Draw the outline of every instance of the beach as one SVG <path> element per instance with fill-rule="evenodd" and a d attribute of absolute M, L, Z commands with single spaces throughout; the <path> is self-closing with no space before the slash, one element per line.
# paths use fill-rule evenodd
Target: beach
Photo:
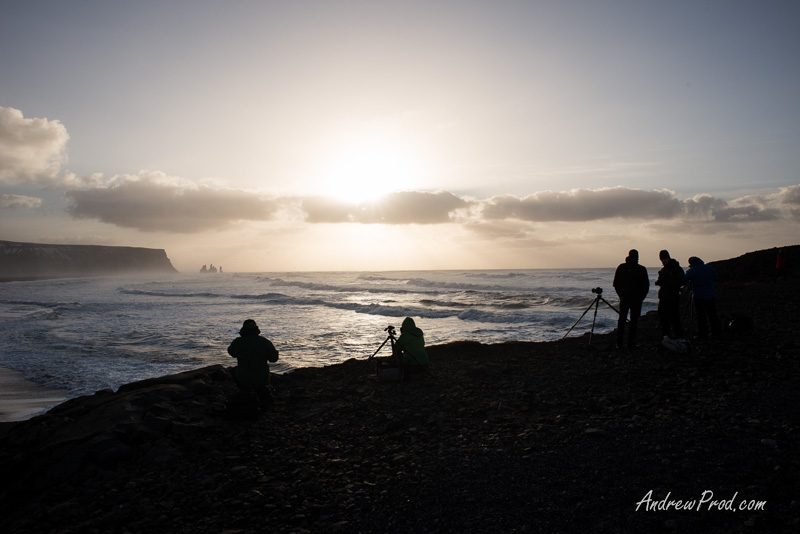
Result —
<path fill-rule="evenodd" d="M 0 423 L 5 422 L 21 421 L 41 413 L 67 399 L 68 391 L 54 388 L 48 388 L 30 380 L 26 380 L 22 373 L 12 370 L 0 367 Z M 4 321 L 4 317 L 0 316 L 0 321 Z M 4 282 L 0 278 L 0 283 Z"/>
<path fill-rule="evenodd" d="M 469 341 L 430 346 L 431 370 L 404 383 L 379 383 L 370 362 L 360 359 L 272 376 L 276 399 L 269 412 L 252 421 L 227 418 L 224 405 L 236 389 L 227 366 L 215 365 L 139 382 L 70 400 L 29 421 L 0 424 L 0 527 L 9 532 L 292 532 L 797 532 L 800 509 L 797 497 L 800 486 L 800 347 L 795 334 L 800 301 L 800 280 L 776 283 L 764 275 L 741 277 L 749 268 L 745 260 L 720 266 L 719 312 L 728 319 L 735 315 L 752 318 L 752 327 L 738 330 L 727 327 L 720 338 L 696 345 L 690 355 L 664 349 L 655 313 L 641 318 L 639 350 L 615 350 L 613 333 L 571 337 L 557 341 L 484 344 Z"/>
<path fill-rule="evenodd" d="M 25 379 L 21 373 L 0 367 L 0 422 L 21 421 L 43 412 L 48 408 L 63 402 L 67 397 L 67 392 L 63 390 L 47 388 L 36 383 Z"/>

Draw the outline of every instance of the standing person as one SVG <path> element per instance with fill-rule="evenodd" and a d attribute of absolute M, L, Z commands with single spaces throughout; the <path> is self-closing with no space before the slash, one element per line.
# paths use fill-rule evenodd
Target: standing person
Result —
<path fill-rule="evenodd" d="M 412 373 L 421 371 L 429 363 L 429 359 L 425 349 L 424 331 L 417 327 L 412 317 L 408 317 L 403 320 L 400 330 L 401 334 L 394 344 L 394 349 L 395 355 L 402 358 L 402 363 L 406 371 Z"/>
<path fill-rule="evenodd" d="M 272 403 L 272 396 L 269 390 L 270 373 L 269 362 L 276 362 L 280 356 L 271 341 L 260 335 L 260 330 L 254 320 L 249 319 L 244 321 L 239 333 L 240 337 L 234 339 L 227 350 L 230 356 L 237 358 L 238 365 L 233 371 L 234 377 L 239 388 L 244 392 L 255 391 L 259 398 L 259 402 L 262 407 Z"/>
<path fill-rule="evenodd" d="M 620 305 L 617 335 L 617 348 L 623 348 L 624 335 L 627 316 L 630 311 L 630 329 L 627 348 L 632 349 L 637 348 L 636 341 L 638 326 L 638 319 L 641 314 L 642 303 L 649 291 L 649 277 L 645 267 L 638 264 L 639 254 L 636 249 L 631 249 L 624 263 L 619 265 L 614 276 L 613 285 L 620 299 Z"/>
<path fill-rule="evenodd" d="M 776 256 L 776 265 L 774 279 L 774 283 L 777 283 L 778 278 L 781 277 L 786 281 L 788 281 L 788 261 L 786 257 L 783 249 L 778 249 Z"/>
<path fill-rule="evenodd" d="M 658 277 L 655 283 L 660 288 L 658 292 L 658 312 L 663 336 L 669 337 L 672 329 L 675 338 L 683 338 L 684 334 L 680 316 L 680 292 L 685 280 L 685 274 L 677 260 L 671 258 L 668 250 L 661 250 L 659 255 L 663 268 L 658 271 Z"/>
<path fill-rule="evenodd" d="M 698 330 L 697 337 L 698 341 L 705 341 L 708 336 L 708 321 L 710 324 L 712 337 L 719 337 L 721 328 L 716 309 L 716 297 L 715 284 L 719 277 L 713 266 L 705 264 L 700 258 L 692 256 L 688 259 L 689 267 L 684 280 L 691 285 L 692 295 L 697 316 L 697 326 Z"/>

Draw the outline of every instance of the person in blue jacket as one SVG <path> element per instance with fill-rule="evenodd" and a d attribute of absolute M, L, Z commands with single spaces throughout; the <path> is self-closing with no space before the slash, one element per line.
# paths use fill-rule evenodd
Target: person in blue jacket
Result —
<path fill-rule="evenodd" d="M 693 256 L 688 259 L 689 267 L 685 277 L 686 283 L 690 285 L 697 318 L 697 339 L 704 342 L 708 337 L 708 326 L 710 322 L 711 337 L 720 336 L 721 327 L 716 308 L 716 290 L 715 285 L 719 277 L 713 266 L 705 264 L 700 258 Z"/>

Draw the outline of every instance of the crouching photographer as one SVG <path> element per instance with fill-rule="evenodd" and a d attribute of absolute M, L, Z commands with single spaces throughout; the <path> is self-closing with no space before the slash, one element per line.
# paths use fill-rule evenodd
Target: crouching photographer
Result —
<path fill-rule="evenodd" d="M 393 355 L 397 361 L 401 363 L 406 374 L 415 374 L 423 372 L 427 367 L 429 363 L 429 359 L 425 349 L 424 331 L 417 327 L 412 317 L 406 317 L 403 322 L 400 329 L 401 334 L 393 345 Z"/>

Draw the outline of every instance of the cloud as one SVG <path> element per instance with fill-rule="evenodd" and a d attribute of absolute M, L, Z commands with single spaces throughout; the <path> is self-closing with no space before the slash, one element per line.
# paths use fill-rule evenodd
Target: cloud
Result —
<path fill-rule="evenodd" d="M 751 195 L 735 199 L 727 203 L 718 205 L 711 209 L 711 214 L 714 220 L 720 222 L 756 222 L 777 220 L 785 217 L 798 218 L 800 205 L 800 185 L 781 188 L 778 193 L 766 195 Z"/>
<path fill-rule="evenodd" d="M 705 219 L 720 223 L 758 222 L 778 219 L 781 215 L 781 211 L 773 200 L 764 197 L 750 196 L 735 199 L 729 202 L 706 194 L 702 194 L 683 201 L 686 217 L 693 218 Z"/>
<path fill-rule="evenodd" d="M 477 220 L 473 221 L 464 221 L 464 225 L 465 229 L 476 235 L 480 236 L 486 239 L 517 241 L 528 239 L 534 234 L 534 230 L 533 225 L 523 222 L 507 220 L 502 220 L 484 221 Z"/>
<path fill-rule="evenodd" d="M 69 203 L 68 211 L 74 218 L 95 219 L 118 226 L 150 232 L 167 232 L 192 233 L 225 228 L 235 221 L 248 220 L 263 221 L 272 219 L 278 210 L 277 202 L 246 191 L 227 189 L 214 189 L 207 186 L 194 186 L 159 173 L 143 172 L 136 176 L 117 176 L 111 179 L 110 186 L 84 190 L 69 190 L 65 195 Z"/>
<path fill-rule="evenodd" d="M 712 217 L 714 212 L 719 210 L 723 210 L 727 208 L 727 202 L 723 200 L 707 194 L 701 194 L 689 199 L 684 200 L 683 203 L 685 214 L 691 217 Z"/>
<path fill-rule="evenodd" d="M 581 189 L 564 192 L 543 191 L 522 198 L 506 195 L 480 200 L 457 196 L 447 191 L 431 192 L 408 191 L 392 193 L 374 201 L 355 203 L 324 196 L 300 197 L 267 197 L 251 192 L 197 184 L 158 172 L 142 172 L 138 175 L 121 175 L 106 179 L 101 175 L 93 175 L 73 182 L 94 185 L 84 189 L 74 189 L 67 192 L 68 211 L 74 218 L 90 218 L 123 227 L 152 232 L 156 231 L 190 233 L 227 228 L 239 221 L 269 221 L 279 218 L 310 223 L 347 223 L 391 225 L 452 223 L 461 225 L 475 234 L 526 240 L 533 239 L 533 223 L 578 223 L 604 220 L 668 222 L 673 225 L 710 224 L 727 226 L 785 219 L 800 219 L 800 185 L 787 187 L 772 195 L 751 195 L 728 201 L 706 194 L 682 200 L 669 190 L 647 191 L 620 187 L 592 190 Z M 24 202 L 17 198 L 15 206 Z"/>
<path fill-rule="evenodd" d="M 0 197 L 0 208 L 37 208 L 41 206 L 42 200 L 38 198 L 23 195 L 7 194 L 2 194 Z"/>
<path fill-rule="evenodd" d="M 775 197 L 781 204 L 793 207 L 800 207 L 800 185 L 793 185 L 785 188 L 781 188 L 780 192 L 775 195 Z"/>
<path fill-rule="evenodd" d="M 717 222 L 755 222 L 775 220 L 780 217 L 780 211 L 776 209 L 767 209 L 754 205 L 749 205 L 738 207 L 727 207 L 723 209 L 714 210 L 713 213 L 714 220 Z"/>
<path fill-rule="evenodd" d="M 64 125 L 57 120 L 49 120 L 41 118 L 25 118 L 20 110 L 0 106 L 0 182 L 8 185 L 31 184 L 39 186 L 55 185 L 60 179 L 59 173 L 66 160 L 66 146 L 69 136 Z"/>
<path fill-rule="evenodd" d="M 468 207 L 469 202 L 448 192 L 429 193 L 408 191 L 388 194 L 378 200 L 354 204 L 328 197 L 307 197 L 302 202 L 302 208 L 307 215 L 306 221 L 312 223 L 342 223 L 346 222 L 368 224 L 435 224 L 452 222 L 451 215 L 454 211 Z"/>
<path fill-rule="evenodd" d="M 682 202 L 671 191 L 646 191 L 621 187 L 605 189 L 593 190 L 578 189 L 567 192 L 544 191 L 522 198 L 507 195 L 490 198 L 484 205 L 483 216 L 487 219 L 516 219 L 535 222 L 558 221 L 572 222 L 619 218 L 653 219 L 664 218 L 671 218 L 683 212 Z"/>
<path fill-rule="evenodd" d="M 513 219 L 531 222 L 583 222 L 616 219 L 653 220 L 703 220 L 720 223 L 738 223 L 771 221 L 787 216 L 797 218 L 800 210 L 800 185 L 780 189 L 780 193 L 766 196 L 748 196 L 728 201 L 704 193 L 688 199 L 681 200 L 676 197 L 675 193 L 667 190 L 649 191 L 619 187 L 595 190 L 574 190 L 567 192 L 542 191 L 523 198 L 506 195 L 491 198 L 483 202 L 482 217 L 486 220 L 500 220 Z"/>
<path fill-rule="evenodd" d="M 800 221 L 800 185 L 788 186 L 790 187 L 781 188 L 780 192 L 775 195 L 775 199 L 782 208 L 786 208 L 794 219 Z"/>

